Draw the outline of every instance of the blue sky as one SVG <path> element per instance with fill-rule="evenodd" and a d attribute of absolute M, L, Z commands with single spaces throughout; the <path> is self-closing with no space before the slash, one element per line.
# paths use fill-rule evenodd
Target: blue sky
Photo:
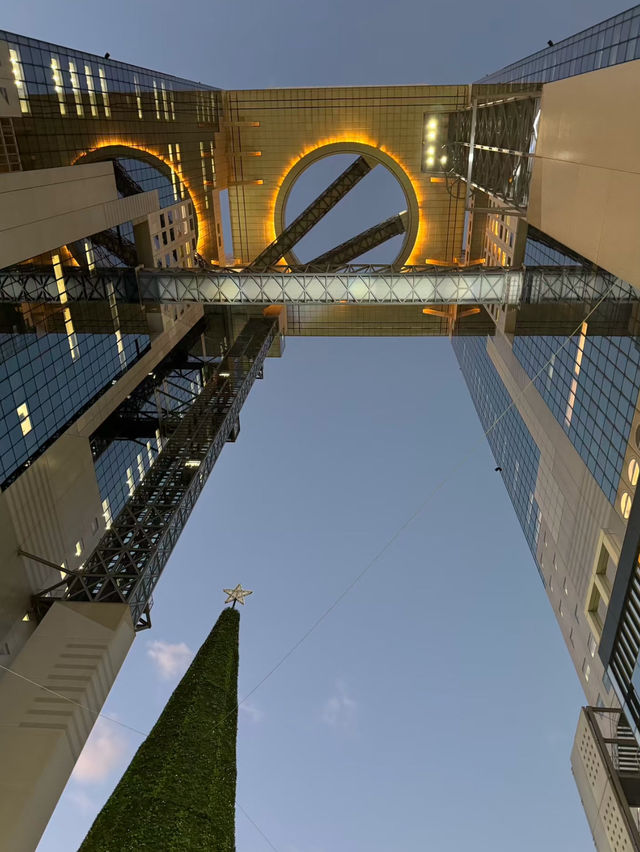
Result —
<path fill-rule="evenodd" d="M 282 359 L 270 361 L 243 410 L 240 440 L 225 449 L 156 591 L 152 631 L 138 636 L 104 710 L 126 724 L 148 731 L 223 606 L 221 588 L 241 582 L 255 591 L 242 613 L 240 696 L 251 690 L 445 477 L 447 482 L 377 564 L 286 663 L 259 688 L 240 712 L 238 800 L 280 852 L 503 850 L 577 852 L 590 848 L 590 836 L 569 768 L 569 754 L 582 695 L 551 610 L 482 433 L 447 340 L 291 340 Z M 33 1 L 2 10 L 4 28 L 225 87 L 378 83 L 466 82 L 625 8 L 603 0 L 523 4 L 498 0 L 486 3 L 367 2 L 352 0 L 205 3 Z M 67 852 L 76 848 L 140 741 L 135 734 L 101 719 L 39 847 L 40 852 Z M 237 818 L 238 852 L 270 849 L 240 811 Z M 365 216 L 371 197 L 380 199 L 380 219 L 396 211 L 390 192 L 378 185 L 345 218 Z"/>
<path fill-rule="evenodd" d="M 482 433 L 447 340 L 349 340 L 291 339 L 281 360 L 270 360 L 243 410 L 240 439 L 226 448 L 156 591 L 152 631 L 138 636 L 105 709 L 130 725 L 147 731 L 222 607 L 221 588 L 240 582 L 255 591 L 242 611 L 239 694 L 248 693 L 446 476 L 447 483 L 385 555 L 299 649 L 251 698 L 240 714 L 238 800 L 280 852 L 338 852 L 404 850 L 513 850 L 515 834 L 520 852 L 589 849 L 589 834 L 570 772 L 569 753 L 582 697 L 559 631 Z M 138 742 L 137 736 L 101 720 L 98 741 L 90 746 L 41 843 L 40 852 L 65 852 L 76 847 L 95 812 L 116 781 Z M 238 852 L 266 852 L 269 848 L 241 813 L 237 813 Z"/>

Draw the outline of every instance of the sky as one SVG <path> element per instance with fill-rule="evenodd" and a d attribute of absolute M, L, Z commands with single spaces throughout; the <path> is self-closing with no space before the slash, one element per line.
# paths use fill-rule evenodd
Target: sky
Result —
<path fill-rule="evenodd" d="M 226 446 L 154 594 L 153 630 L 139 634 L 104 708 L 115 722 L 100 718 L 39 847 L 39 852 L 75 850 L 142 739 L 117 722 L 148 732 L 224 604 L 220 589 L 240 583 L 255 591 L 242 611 L 239 695 L 247 695 L 426 500 L 423 510 L 296 652 L 252 694 L 239 713 L 238 802 L 273 846 L 237 811 L 237 852 L 458 851 L 583 852 L 592 842 L 569 767 L 569 753 L 583 697 L 551 609 L 485 440 L 448 341 L 440 339 L 289 339 L 282 359 L 270 359 L 242 411 L 239 442 Z M 625 8 L 607 0 L 512 2 L 459 3 L 272 0 L 265 2 L 81 2 L 32 0 L 3 9 L 3 28 L 228 88 L 304 85 L 467 82 Z M 396 212 L 402 200 L 380 172 L 349 207 L 338 208 L 303 260 L 326 248 L 332 230 L 346 236 Z M 338 166 L 329 164 L 291 199 L 295 207 Z"/>

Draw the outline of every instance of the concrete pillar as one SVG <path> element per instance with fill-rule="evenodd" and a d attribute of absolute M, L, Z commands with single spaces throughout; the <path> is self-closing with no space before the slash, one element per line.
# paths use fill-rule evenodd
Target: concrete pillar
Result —
<path fill-rule="evenodd" d="M 47 688 L 50 692 L 6 671 L 0 681 L 0 753 L 3 772 L 0 776 L 0 821 L 3 852 L 32 852 L 36 847 L 108 694 L 135 636 L 129 609 L 125 604 L 55 602 L 12 665 L 12 671 Z"/>

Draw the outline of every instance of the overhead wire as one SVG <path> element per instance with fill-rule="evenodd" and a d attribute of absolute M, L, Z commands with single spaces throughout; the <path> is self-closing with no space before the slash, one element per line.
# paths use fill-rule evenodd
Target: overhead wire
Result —
<path fill-rule="evenodd" d="M 468 461 L 470 456 L 475 455 L 476 450 L 529 389 L 576 335 L 611 292 L 615 285 L 615 279 L 586 315 L 540 368 L 511 399 L 509 404 L 483 432 L 482 436 L 446 475 L 437 483 L 413 512 L 384 543 L 362 569 L 345 587 L 314 621 L 311 625 L 274 665 L 217 725 L 222 724 L 231 714 L 236 712 L 295 652 L 321 624 L 382 557 L 438 493 Z M 0 668 L 33 685 L 69 702 L 92 714 L 97 718 L 102 718 L 144 737 L 148 734 L 119 720 L 88 707 L 29 678 L 0 663 Z M 274 845 L 238 802 L 238 807 L 261 835 L 271 848 L 278 852 Z"/>

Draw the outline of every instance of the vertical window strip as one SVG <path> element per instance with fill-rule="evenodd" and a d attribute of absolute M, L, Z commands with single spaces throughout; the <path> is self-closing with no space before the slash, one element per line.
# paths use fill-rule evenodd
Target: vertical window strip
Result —
<path fill-rule="evenodd" d="M 585 321 L 582 325 L 578 342 L 571 386 L 565 413 L 564 425 L 566 430 L 570 429 L 575 402 L 578 383 L 578 379 L 580 372 L 586 337 L 588 326 Z"/>
<path fill-rule="evenodd" d="M 66 113 L 66 104 L 63 85 L 63 80 L 58 57 L 51 55 L 51 65 L 54 88 L 58 99 L 60 114 L 64 116 Z"/>
<path fill-rule="evenodd" d="M 216 184 L 216 174 L 215 163 L 214 146 L 213 141 L 210 141 L 210 146 L 211 168 L 211 177 L 214 188 Z"/>
<path fill-rule="evenodd" d="M 177 176 L 176 175 L 175 168 L 170 168 L 172 185 L 173 189 L 174 199 L 178 199 L 180 196 L 178 188 Z M 173 166 L 175 165 L 174 155 L 174 151 L 172 143 L 168 143 L 168 156 L 170 164 Z"/>
<path fill-rule="evenodd" d="M 79 355 L 78 343 L 71 315 L 70 309 L 66 306 L 68 302 L 68 296 L 63 272 L 58 253 L 52 253 L 52 259 L 57 288 L 60 302 L 63 307 L 63 315 L 66 334 L 72 360 L 76 360 Z"/>
<path fill-rule="evenodd" d="M 133 496 L 135 489 L 135 483 L 132 468 L 128 466 L 126 473 L 126 480 L 129 493 L 129 496 Z"/>
<path fill-rule="evenodd" d="M 139 481 L 142 481 L 144 478 L 146 473 L 143 462 L 143 457 L 142 453 L 138 453 L 136 461 L 137 461 L 138 475 Z"/>
<path fill-rule="evenodd" d="M 202 141 L 199 143 L 200 147 L 201 168 L 202 176 L 203 188 L 206 208 L 209 209 L 209 199 L 207 189 L 207 177 L 206 168 L 204 147 L 204 143 Z"/>
<path fill-rule="evenodd" d="M 25 436 L 32 430 L 32 425 L 27 404 L 26 402 L 17 407 L 16 411 L 19 419 L 22 435 Z"/>
<path fill-rule="evenodd" d="M 102 502 L 102 511 L 107 531 L 111 527 L 112 523 L 112 516 L 110 508 L 110 502 L 108 498 L 105 498 Z"/>
<path fill-rule="evenodd" d="M 84 110 L 78 72 L 77 71 L 75 63 L 71 60 L 69 60 L 68 66 L 75 103 L 77 116 L 82 117 L 84 114 Z"/>
<path fill-rule="evenodd" d="M 156 120 L 160 120 L 160 114 L 159 97 L 157 84 L 155 80 L 153 80 L 153 87 L 155 110 L 156 116 Z"/>
<path fill-rule="evenodd" d="M 88 240 L 84 240 L 84 250 L 88 268 L 89 271 L 92 271 L 95 267 L 95 260 L 93 248 L 91 244 Z"/>
<path fill-rule="evenodd" d="M 161 81 L 161 89 L 163 109 L 163 113 L 165 121 L 169 121 L 169 112 L 167 92 L 164 81 Z"/>
<path fill-rule="evenodd" d="M 209 97 L 211 108 L 211 120 L 215 125 L 217 118 L 217 107 L 215 97 L 215 93 L 210 91 L 210 97 Z"/>
<path fill-rule="evenodd" d="M 120 327 L 120 323 L 114 287 L 112 282 L 108 281 L 107 288 L 108 302 L 110 309 L 113 324 L 117 350 L 121 367 L 124 370 L 127 365 L 127 359 Z"/>
<path fill-rule="evenodd" d="M 125 369 L 127 365 L 127 360 L 123 342 L 122 334 L 119 328 L 115 333 L 116 343 L 120 364 L 123 369 Z"/>
<path fill-rule="evenodd" d="M 20 54 L 17 47 L 10 47 L 9 54 L 14 81 L 19 99 L 20 109 L 22 113 L 26 114 L 30 113 L 30 107 L 27 88 Z"/>
<path fill-rule="evenodd" d="M 96 93 L 92 69 L 90 65 L 85 65 L 84 70 L 89 98 L 92 117 L 98 117 L 98 111 Z"/>
<path fill-rule="evenodd" d="M 180 145 L 177 141 L 175 145 L 176 163 L 179 175 L 181 173 L 181 156 Z M 178 175 L 179 198 L 182 199 L 184 198 L 184 189 L 182 181 Z"/>
<path fill-rule="evenodd" d="M 172 89 L 173 88 L 169 88 L 169 101 L 171 114 L 171 118 L 174 122 L 176 119 L 175 112 L 175 108 L 174 93 Z"/>
<path fill-rule="evenodd" d="M 106 76 L 103 68 L 99 66 L 98 70 L 105 117 L 109 118 L 111 117 L 111 113 L 108 90 Z"/>
<path fill-rule="evenodd" d="M 143 119 L 141 92 L 141 90 L 137 76 L 134 75 L 134 86 L 137 108 L 138 119 Z"/>

